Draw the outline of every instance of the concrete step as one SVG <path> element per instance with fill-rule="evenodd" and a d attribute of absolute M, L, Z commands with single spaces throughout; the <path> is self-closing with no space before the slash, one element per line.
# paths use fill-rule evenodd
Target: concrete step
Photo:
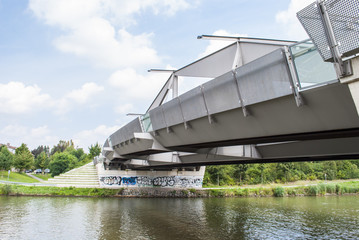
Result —
<path fill-rule="evenodd" d="M 57 182 L 51 182 L 51 184 L 65 184 L 80 185 L 100 185 L 99 183 L 95 182 L 77 182 L 77 181 L 75 182 L 71 181 L 73 182 L 69 181 L 61 181 Z"/>
<path fill-rule="evenodd" d="M 97 175 L 97 172 L 89 172 L 84 171 L 82 172 L 78 172 L 64 173 L 60 175 L 82 175 L 80 174 L 89 175 Z"/>
<path fill-rule="evenodd" d="M 97 188 L 101 186 L 97 185 L 85 185 L 69 184 L 57 184 L 58 187 L 72 187 L 87 188 Z"/>
<path fill-rule="evenodd" d="M 99 180 L 97 179 L 73 179 L 69 178 L 67 179 L 52 179 L 48 181 L 51 182 L 56 182 L 63 181 L 78 182 L 99 182 Z"/>
<path fill-rule="evenodd" d="M 87 173 L 74 173 L 72 174 L 61 174 L 57 176 L 97 176 L 97 174 Z"/>
<path fill-rule="evenodd" d="M 98 187 L 100 186 L 96 167 L 91 163 L 86 165 L 85 165 L 76 169 L 73 169 L 67 172 L 55 177 L 48 180 L 48 183 L 55 184 L 59 186 L 71 186 L 92 187 Z"/>
<path fill-rule="evenodd" d="M 96 176 L 79 176 L 73 175 L 75 176 L 58 176 L 52 179 L 98 179 L 98 177 Z"/>

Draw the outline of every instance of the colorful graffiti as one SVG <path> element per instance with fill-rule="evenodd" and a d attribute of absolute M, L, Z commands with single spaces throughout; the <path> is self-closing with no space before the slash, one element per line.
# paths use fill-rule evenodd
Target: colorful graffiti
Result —
<path fill-rule="evenodd" d="M 185 188 L 196 187 L 194 188 L 202 187 L 203 177 L 193 177 L 187 176 L 189 177 L 179 176 L 161 176 L 157 177 L 143 176 L 132 177 L 110 176 L 105 177 L 100 177 L 100 184 L 104 186 L 122 186 L 145 187 L 166 187 L 181 188 Z"/>
<path fill-rule="evenodd" d="M 125 185 L 136 185 L 137 179 L 137 177 L 122 177 L 122 184 Z"/>

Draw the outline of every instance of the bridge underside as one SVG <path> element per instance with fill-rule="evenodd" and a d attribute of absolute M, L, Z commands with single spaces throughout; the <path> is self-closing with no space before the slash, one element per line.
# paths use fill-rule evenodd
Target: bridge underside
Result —
<path fill-rule="evenodd" d="M 348 85 L 340 83 L 332 63 L 323 62 L 313 44 L 308 41 L 288 46 L 289 42 L 271 43 L 245 43 L 238 42 L 216 53 L 174 72 L 146 114 L 135 119 L 110 136 L 105 142 L 103 153 L 107 165 L 115 169 L 159 170 L 189 168 L 200 166 L 218 164 L 233 164 L 302 161 L 311 161 L 359 158 L 359 118 L 356 106 Z M 189 74 L 190 70 L 203 69 L 198 73 L 192 71 L 193 76 L 205 76 L 205 69 L 212 69 L 212 65 L 222 70 L 220 75 L 211 71 L 207 77 L 213 77 L 213 79 L 163 104 L 163 99 L 171 86 L 174 92 L 175 76 L 182 73 Z M 233 66 L 216 66 L 212 62 L 221 63 L 219 59 L 227 55 L 234 60 Z M 262 53 L 256 52 L 252 44 L 260 46 Z M 240 52 L 247 48 L 252 50 Z M 252 54 L 256 55 L 251 57 L 245 56 Z"/>

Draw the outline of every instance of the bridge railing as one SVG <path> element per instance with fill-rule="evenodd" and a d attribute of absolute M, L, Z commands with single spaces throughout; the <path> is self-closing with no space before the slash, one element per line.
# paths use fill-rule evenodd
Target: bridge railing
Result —
<path fill-rule="evenodd" d="M 316 47 L 311 40 L 305 40 L 305 41 L 295 44 L 289 47 L 295 67 L 295 68 L 300 89 L 304 89 L 333 82 L 334 81 L 338 81 L 337 77 L 333 63 L 328 62 L 324 62 L 319 53 Z"/>

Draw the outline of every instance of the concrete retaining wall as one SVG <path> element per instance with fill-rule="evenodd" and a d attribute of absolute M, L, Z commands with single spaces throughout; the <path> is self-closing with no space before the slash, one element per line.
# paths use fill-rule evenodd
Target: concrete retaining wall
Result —
<path fill-rule="evenodd" d="M 100 184 L 100 186 L 105 187 L 113 188 L 130 187 L 134 188 L 143 187 L 179 188 L 202 188 L 203 178 L 205 170 L 205 167 L 201 167 L 199 171 L 179 171 L 175 169 L 171 171 L 147 171 L 125 170 L 105 170 L 102 163 L 98 163 L 96 166 L 97 168 Z"/>

